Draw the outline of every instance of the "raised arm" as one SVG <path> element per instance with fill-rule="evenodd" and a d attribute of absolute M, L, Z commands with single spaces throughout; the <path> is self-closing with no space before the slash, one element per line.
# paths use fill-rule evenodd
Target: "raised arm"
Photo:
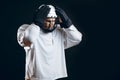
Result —
<path fill-rule="evenodd" d="M 76 45 L 80 43 L 82 39 L 82 33 L 77 30 L 77 28 L 73 25 L 72 24 L 69 28 L 65 28 L 64 31 L 64 37 L 65 41 L 64 39 L 65 50 L 66 49 Z"/>
<path fill-rule="evenodd" d="M 29 46 L 28 47 L 31 45 L 31 42 L 32 44 L 37 37 L 39 32 L 39 27 L 36 26 L 32 24 L 31 25 L 25 24 L 24 24 L 20 26 L 17 33 L 17 40 L 19 44 L 23 47 Z"/>
<path fill-rule="evenodd" d="M 70 19 L 65 12 L 65 11 L 58 7 L 56 7 L 56 12 L 58 16 L 61 20 L 61 22 L 59 22 L 59 23 L 61 27 L 62 29 L 63 27 L 63 34 L 65 41 L 64 39 L 65 49 L 66 49 L 73 46 L 78 44 L 78 42 L 79 44 L 82 39 L 82 35 L 81 32 L 78 31 L 76 27 L 75 27 Z"/>

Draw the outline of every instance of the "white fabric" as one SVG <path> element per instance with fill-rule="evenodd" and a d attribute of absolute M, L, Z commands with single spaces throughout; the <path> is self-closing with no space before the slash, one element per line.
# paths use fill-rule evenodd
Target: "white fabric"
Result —
<path fill-rule="evenodd" d="M 24 36 L 24 33 L 26 29 L 27 29 L 29 25 L 28 24 L 24 24 L 20 26 L 17 32 L 17 39 L 18 43 L 22 46 L 24 46 L 23 40 Z"/>
<path fill-rule="evenodd" d="M 55 11 L 55 7 L 51 5 L 47 5 L 50 9 L 49 13 L 48 13 L 47 17 L 55 17 L 56 19 L 57 15 Z M 40 6 L 39 6 L 38 10 L 39 9 L 43 6 L 46 6 L 44 4 Z"/>
<path fill-rule="evenodd" d="M 22 47 L 23 46 L 26 52 L 26 71 L 25 78 L 30 78 L 30 80 L 49 80 L 56 79 L 64 77 L 67 77 L 66 63 L 65 60 L 65 53 L 64 49 L 66 49 L 78 44 L 81 40 L 82 38 L 82 34 L 76 29 L 74 25 L 70 26 L 70 28 L 66 29 L 57 27 L 53 32 L 49 33 L 44 33 L 37 25 L 33 24 L 31 24 L 27 28 L 23 28 L 26 27 L 22 25 L 19 29 L 18 30 L 17 36 L 18 42 Z M 21 42 L 23 38 L 25 38 L 32 42 L 31 46 L 29 46 L 21 45 Z M 21 30 L 21 27 L 23 29 L 25 30 Z M 23 35 L 21 37 L 21 34 L 25 34 Z"/>
<path fill-rule="evenodd" d="M 55 10 L 55 8 L 51 5 L 46 5 L 49 6 L 50 10 L 50 11 L 47 16 L 48 17 L 57 17 Z"/>

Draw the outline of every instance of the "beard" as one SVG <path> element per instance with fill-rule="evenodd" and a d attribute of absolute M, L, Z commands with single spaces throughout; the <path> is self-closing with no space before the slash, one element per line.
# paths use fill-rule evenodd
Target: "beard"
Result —
<path fill-rule="evenodd" d="M 50 27 L 46 28 L 42 26 L 41 29 L 44 31 L 42 32 L 48 33 L 54 31 L 56 29 L 56 25 L 55 25 L 52 27 L 48 26 Z"/>
<path fill-rule="evenodd" d="M 44 23 L 38 22 L 34 22 L 34 24 L 38 25 L 42 30 L 43 32 L 48 33 L 54 31 L 56 29 L 57 25 L 55 23 L 54 25 L 51 29 L 51 27 L 49 27 L 46 29 L 43 24 Z"/>

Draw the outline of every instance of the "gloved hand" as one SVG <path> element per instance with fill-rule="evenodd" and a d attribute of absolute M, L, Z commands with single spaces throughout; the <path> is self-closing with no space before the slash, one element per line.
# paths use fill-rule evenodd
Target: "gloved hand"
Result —
<path fill-rule="evenodd" d="M 41 5 L 36 11 L 36 12 L 33 18 L 33 22 L 39 26 L 41 26 L 39 27 L 43 26 L 44 22 L 44 20 L 47 16 L 50 10 L 50 8 L 46 5 Z"/>
<path fill-rule="evenodd" d="M 64 27 L 65 28 L 69 28 L 72 24 L 72 22 L 64 11 L 60 8 L 56 6 L 55 7 L 57 16 L 61 18 L 62 22 L 60 24 L 62 29 Z"/>

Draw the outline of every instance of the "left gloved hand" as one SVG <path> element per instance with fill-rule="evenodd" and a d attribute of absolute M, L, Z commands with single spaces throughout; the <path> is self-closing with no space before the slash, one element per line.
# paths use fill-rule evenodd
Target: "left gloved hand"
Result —
<path fill-rule="evenodd" d="M 62 22 L 60 24 L 62 28 L 64 27 L 65 28 L 69 28 L 72 24 L 72 22 L 64 11 L 65 10 L 63 10 L 60 8 L 56 6 L 55 8 L 56 10 L 56 14 L 59 15 L 57 16 L 61 18 Z"/>

